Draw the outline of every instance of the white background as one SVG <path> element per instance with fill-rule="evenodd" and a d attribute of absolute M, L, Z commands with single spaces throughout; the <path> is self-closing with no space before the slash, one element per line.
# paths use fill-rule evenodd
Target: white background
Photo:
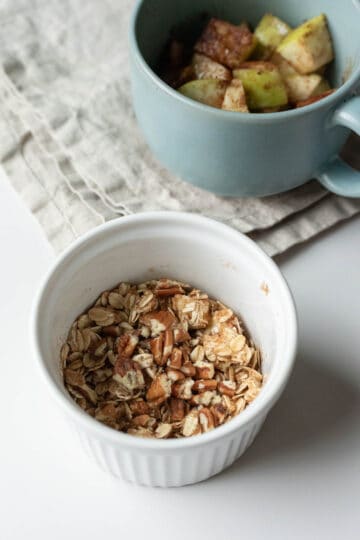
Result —
<path fill-rule="evenodd" d="M 85 455 L 38 376 L 29 348 L 28 321 L 33 296 L 44 273 L 55 258 L 37 223 L 7 184 L 5 177 L 0 170 L 0 237 L 1 241 L 0 302 L 1 371 L 0 376 L 0 540 L 113 539 L 117 538 L 171 540 L 227 539 L 346 540 L 359 539 L 360 532 L 360 217 L 342 225 L 280 259 L 280 265 L 294 293 L 300 319 L 300 347 L 295 372 L 283 396 L 274 409 L 252 447 L 230 469 L 206 482 L 185 488 L 165 489 L 142 488 L 124 483 L 100 471 Z"/>

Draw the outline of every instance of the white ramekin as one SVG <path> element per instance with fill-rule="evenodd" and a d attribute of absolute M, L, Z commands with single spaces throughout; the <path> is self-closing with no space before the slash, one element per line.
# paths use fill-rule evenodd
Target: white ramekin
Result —
<path fill-rule="evenodd" d="M 286 283 L 276 265 L 250 239 L 230 228 L 213 220 L 195 215 L 175 212 L 151 212 L 120 218 L 100 226 L 78 240 L 58 259 L 46 277 L 35 302 L 31 324 L 32 344 L 41 372 L 48 388 L 78 433 L 84 448 L 102 468 L 129 481 L 148 486 L 178 486 L 198 482 L 218 473 L 230 465 L 249 447 L 271 408 L 279 397 L 288 379 L 294 362 L 297 340 L 297 326 L 294 304 Z M 157 277 L 172 277 L 191 283 L 232 307 L 243 319 L 256 343 L 262 349 L 265 384 L 258 397 L 238 416 L 226 424 L 208 433 L 185 439 L 157 440 L 139 438 L 118 432 L 96 421 L 81 410 L 72 400 L 64 389 L 59 365 L 59 350 L 71 324 L 77 315 L 91 303 L 99 293 L 121 281 L 136 282 Z"/>

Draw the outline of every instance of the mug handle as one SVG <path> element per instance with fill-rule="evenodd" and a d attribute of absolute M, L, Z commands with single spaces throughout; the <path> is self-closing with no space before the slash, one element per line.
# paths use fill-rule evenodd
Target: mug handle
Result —
<path fill-rule="evenodd" d="M 355 198 L 360 196 L 360 172 L 355 170 L 337 156 L 328 164 L 325 169 L 321 171 L 317 178 L 320 183 L 330 191 L 338 195 Z M 331 120 L 330 126 L 343 126 L 349 128 L 360 136 L 360 96 L 355 96 L 338 108 L 335 112 Z"/>

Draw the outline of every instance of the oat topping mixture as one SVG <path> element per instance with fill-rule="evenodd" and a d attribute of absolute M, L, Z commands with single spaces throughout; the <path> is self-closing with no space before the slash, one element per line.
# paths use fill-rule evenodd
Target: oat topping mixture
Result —
<path fill-rule="evenodd" d="M 208 431 L 226 422 L 239 413 L 257 396 L 262 384 L 260 352 L 246 335 L 237 316 L 219 301 L 211 299 L 203 292 L 183 283 L 168 279 L 159 279 L 135 285 L 121 283 L 110 291 L 103 292 L 92 307 L 76 319 L 61 350 L 61 361 L 65 385 L 71 396 L 82 409 L 99 421 L 115 429 L 132 435 L 157 438 L 187 437 Z"/>

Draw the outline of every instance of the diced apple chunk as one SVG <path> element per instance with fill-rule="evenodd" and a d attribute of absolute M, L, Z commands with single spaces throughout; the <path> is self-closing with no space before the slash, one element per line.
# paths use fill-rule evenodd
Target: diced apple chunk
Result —
<path fill-rule="evenodd" d="M 204 55 L 195 53 L 192 60 L 192 65 L 195 75 L 196 79 L 217 79 L 221 80 L 230 81 L 232 77 L 231 72 L 228 68 Z"/>
<path fill-rule="evenodd" d="M 277 48 L 277 52 L 283 56 L 299 73 L 304 74 L 313 73 L 326 64 L 333 60 L 334 56 L 331 38 L 328 28 L 326 16 L 322 14 L 306 22 L 289 33 L 280 44 Z"/>
<path fill-rule="evenodd" d="M 257 40 L 257 43 L 254 55 L 256 58 L 265 60 L 270 58 L 272 53 L 284 38 L 291 30 L 290 26 L 277 17 L 271 14 L 265 14 L 256 28 L 254 34 Z"/>
<path fill-rule="evenodd" d="M 233 79 L 226 89 L 222 105 L 222 109 L 224 110 L 249 113 L 249 111 L 247 106 L 245 92 L 241 80 L 237 79 Z"/>
<path fill-rule="evenodd" d="M 220 80 L 200 79 L 202 80 L 195 80 L 187 83 L 179 88 L 178 91 L 187 97 L 213 107 L 221 108 L 228 83 Z"/>
<path fill-rule="evenodd" d="M 294 103 L 305 100 L 320 94 L 330 89 L 328 82 L 318 74 L 302 75 L 298 74 L 285 78 L 285 84 L 286 84 L 290 101 Z"/>
<path fill-rule="evenodd" d="M 282 57 L 279 53 L 275 52 L 274 52 L 270 59 L 270 62 L 276 65 L 279 71 L 281 76 L 284 78 L 294 75 L 297 75 L 298 73 L 289 62 Z"/>
<path fill-rule="evenodd" d="M 252 53 L 256 44 L 256 40 L 246 23 L 237 26 L 223 20 L 212 18 L 206 26 L 197 42 L 194 48 L 196 52 L 203 54 L 220 63 L 232 69 L 239 67 Z"/>
<path fill-rule="evenodd" d="M 278 107 L 288 104 L 288 98 L 286 88 L 284 83 L 276 66 L 268 62 L 245 62 L 240 69 L 233 70 L 233 76 L 241 80 L 245 91 L 247 104 L 249 108 L 255 110 L 260 109 Z"/>

